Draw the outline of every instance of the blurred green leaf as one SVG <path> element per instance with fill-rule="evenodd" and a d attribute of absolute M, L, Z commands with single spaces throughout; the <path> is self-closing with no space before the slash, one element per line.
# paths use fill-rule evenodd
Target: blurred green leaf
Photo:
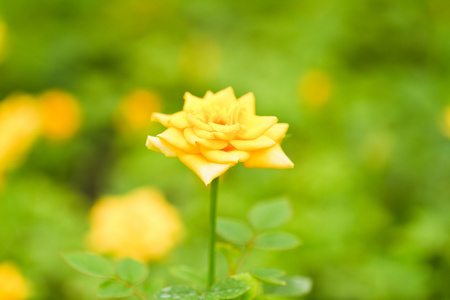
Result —
<path fill-rule="evenodd" d="M 250 272 L 254 277 L 261 281 L 266 283 L 278 285 L 282 285 L 282 286 L 286 285 L 286 281 L 280 279 L 279 277 L 285 275 L 285 272 L 282 270 L 271 268 L 259 268 L 261 269 L 256 269 Z"/>
<path fill-rule="evenodd" d="M 185 300 L 217 300 L 220 299 L 215 296 L 215 295 L 208 293 L 204 294 L 206 295 L 200 295 L 190 296 L 183 299 Z"/>
<path fill-rule="evenodd" d="M 124 284 L 114 280 L 110 280 L 103 282 L 99 287 L 97 291 L 97 296 L 100 298 L 121 298 L 126 297 L 132 295 L 134 291 L 132 287 L 129 287 Z"/>
<path fill-rule="evenodd" d="M 217 232 L 221 237 L 230 242 L 240 245 L 244 245 L 249 242 L 253 235 L 252 230 L 243 222 L 239 220 L 229 218 L 219 217 L 217 223 Z"/>
<path fill-rule="evenodd" d="M 195 296 L 199 294 L 196 290 L 190 287 L 186 286 L 171 286 L 164 288 L 153 296 L 156 299 L 167 300 L 184 299 L 188 297 Z"/>
<path fill-rule="evenodd" d="M 159 291 L 164 287 L 164 281 L 160 279 L 150 279 L 139 286 L 139 290 L 145 295 L 149 297 L 151 297 Z"/>
<path fill-rule="evenodd" d="M 106 259 L 102 257 L 92 253 L 84 252 L 77 252 L 71 253 L 62 254 L 63 259 L 74 269 L 89 276 L 104 278 L 110 278 L 114 276 L 114 271 L 113 267 L 110 262 Z"/>
<path fill-rule="evenodd" d="M 286 285 L 284 286 L 268 285 L 264 285 L 264 294 L 271 296 L 294 297 L 302 296 L 310 292 L 312 288 L 312 281 L 310 278 L 296 275 L 297 276 L 288 276 L 281 278 L 286 281 Z"/>
<path fill-rule="evenodd" d="M 148 274 L 148 270 L 147 266 L 137 261 L 130 258 L 126 258 L 119 261 L 116 265 L 117 275 L 122 279 L 127 282 L 131 283 L 135 285 L 141 283 L 147 278 Z"/>
<path fill-rule="evenodd" d="M 184 280 L 199 283 L 203 283 L 205 282 L 205 278 L 201 276 L 192 268 L 191 267 L 182 265 L 183 266 L 176 266 L 170 269 L 171 274 L 176 277 Z"/>
<path fill-rule="evenodd" d="M 258 236 L 257 237 L 254 245 L 256 249 L 257 248 L 265 250 L 285 250 L 297 247 L 301 243 L 298 237 L 292 234 L 286 232 L 280 231 L 274 232 L 264 233 Z"/>
<path fill-rule="evenodd" d="M 278 227 L 290 220 L 292 216 L 292 208 L 290 202 L 284 198 L 279 199 L 266 201 L 257 204 L 251 209 L 248 217 L 251 224 L 256 230 L 261 231 Z"/>
<path fill-rule="evenodd" d="M 233 276 L 231 277 L 243 281 L 251 288 L 235 299 L 240 300 L 247 300 L 254 299 L 258 292 L 260 284 L 248 273 L 241 273 Z"/>
<path fill-rule="evenodd" d="M 211 289 L 211 293 L 218 297 L 220 299 L 232 299 L 237 297 L 241 295 L 251 288 L 244 282 L 244 281 L 232 278 L 226 278 L 216 283 Z"/>

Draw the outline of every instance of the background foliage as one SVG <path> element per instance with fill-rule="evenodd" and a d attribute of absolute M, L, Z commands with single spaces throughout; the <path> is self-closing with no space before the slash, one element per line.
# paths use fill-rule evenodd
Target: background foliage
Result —
<path fill-rule="evenodd" d="M 74 95 L 81 109 L 81 128 L 69 139 L 57 142 L 39 136 L 17 166 L 2 172 L 0 198 L 0 261 L 13 261 L 32 285 L 32 299 L 92 299 L 94 283 L 70 270 L 58 256 L 59 251 L 84 249 L 89 207 L 104 194 L 123 194 L 142 186 L 158 187 L 181 212 L 186 229 L 184 240 L 174 252 L 163 260 L 150 264 L 153 274 L 165 275 L 164 266 L 180 262 L 201 269 L 206 267 L 207 191 L 201 181 L 179 161 L 145 149 L 146 135 L 161 132 L 159 125 L 141 126 L 139 130 L 123 129 L 120 124 L 121 100 L 137 89 L 147 89 L 165 114 L 181 110 L 185 90 L 201 97 L 209 88 L 215 92 L 231 85 L 237 96 L 254 91 L 258 115 L 274 115 L 291 126 L 283 147 L 297 167 L 291 170 L 254 170 L 236 166 L 223 177 L 220 193 L 219 214 L 228 217 L 240 217 L 257 201 L 283 195 L 291 197 L 296 212 L 294 220 L 285 227 L 303 237 L 303 246 L 280 255 L 258 252 L 248 265 L 276 265 L 293 273 L 312 277 L 315 286 L 307 299 L 446 299 L 450 297 L 447 280 L 450 276 L 449 200 L 450 190 L 450 112 L 444 113 L 450 102 L 450 2 L 445 0 L 291 1 L 223 1 L 71 0 L 13 1 L 1 0 L 0 5 L 0 100 L 19 90 L 37 96 L 55 87 Z"/>

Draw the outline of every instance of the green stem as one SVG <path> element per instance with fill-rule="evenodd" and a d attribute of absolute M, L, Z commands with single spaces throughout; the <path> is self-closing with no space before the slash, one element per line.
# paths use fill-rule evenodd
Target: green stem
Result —
<path fill-rule="evenodd" d="M 219 178 L 217 177 L 211 182 L 210 205 L 210 233 L 209 256 L 208 272 L 207 283 L 207 289 L 211 288 L 215 281 L 215 254 L 216 234 L 217 202 L 218 188 Z"/>

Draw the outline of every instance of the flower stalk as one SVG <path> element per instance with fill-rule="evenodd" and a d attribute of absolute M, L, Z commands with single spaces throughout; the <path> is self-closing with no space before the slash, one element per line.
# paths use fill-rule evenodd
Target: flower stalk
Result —
<path fill-rule="evenodd" d="M 211 288 L 215 281 L 215 255 L 216 233 L 217 211 L 217 205 L 219 177 L 217 177 L 211 182 L 210 203 L 210 236 L 209 253 L 208 266 L 207 285 L 207 289 Z"/>

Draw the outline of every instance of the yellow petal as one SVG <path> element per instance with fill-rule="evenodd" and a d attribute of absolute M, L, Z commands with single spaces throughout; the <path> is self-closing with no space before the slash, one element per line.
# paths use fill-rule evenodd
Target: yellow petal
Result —
<path fill-rule="evenodd" d="M 213 135 L 215 138 L 227 141 L 235 138 L 236 137 L 236 133 L 233 132 L 229 133 L 217 132 L 213 132 Z"/>
<path fill-rule="evenodd" d="M 189 143 L 193 145 L 196 145 L 200 140 L 204 140 L 203 139 L 197 136 L 194 132 L 192 128 L 185 128 L 183 134 L 184 132 L 184 136 Z"/>
<path fill-rule="evenodd" d="M 188 113 L 186 117 L 187 121 L 193 126 L 200 129 L 208 131 L 211 131 L 212 129 L 213 128 L 209 125 L 200 120 L 192 114 Z"/>
<path fill-rule="evenodd" d="M 238 131 L 239 131 L 240 127 L 239 124 L 227 125 L 215 124 L 217 123 L 209 122 L 211 123 L 207 123 L 213 128 L 214 131 L 225 133 L 229 133 L 233 132 L 234 133 Z"/>
<path fill-rule="evenodd" d="M 195 96 L 194 96 L 188 92 L 187 91 L 184 95 L 185 103 L 184 101 L 183 111 L 194 110 L 200 105 L 201 105 L 202 99 Z"/>
<path fill-rule="evenodd" d="M 288 129 L 289 125 L 286 123 L 278 123 L 274 125 L 263 134 L 266 136 L 267 136 L 273 140 L 278 143 L 279 142 L 283 139 Z"/>
<path fill-rule="evenodd" d="M 190 126 L 190 124 L 186 119 L 186 114 L 184 111 L 180 111 L 172 115 L 172 116 L 169 123 L 172 126 L 176 127 L 180 129 L 183 129 L 189 126 Z"/>
<path fill-rule="evenodd" d="M 249 159 L 243 163 L 245 167 L 250 168 L 273 168 L 277 169 L 292 168 L 294 165 L 290 159 L 286 155 L 281 148 L 280 144 L 276 144 L 276 145 L 270 148 L 252 152 Z"/>
<path fill-rule="evenodd" d="M 146 143 L 147 148 L 156 151 L 161 152 L 167 157 L 177 157 L 176 152 L 173 150 L 174 149 L 159 139 L 158 137 L 148 136 Z"/>
<path fill-rule="evenodd" d="M 268 116 L 251 116 L 247 114 L 242 116 L 239 121 L 242 130 L 239 135 L 240 139 L 254 139 L 261 135 L 275 124 L 276 124 L 278 120 L 276 117 Z"/>
<path fill-rule="evenodd" d="M 198 144 L 202 146 L 207 148 L 216 150 L 220 150 L 228 146 L 229 143 L 227 141 L 219 140 L 202 139 L 198 141 Z"/>
<path fill-rule="evenodd" d="M 212 132 L 205 130 L 199 129 L 194 127 L 193 130 L 195 134 L 201 138 L 206 139 L 214 139 L 214 136 Z"/>
<path fill-rule="evenodd" d="M 200 148 L 200 150 L 204 157 L 209 161 L 216 163 L 228 163 L 235 164 L 239 162 L 239 156 L 236 154 L 218 150 L 212 150 L 205 148 Z"/>
<path fill-rule="evenodd" d="M 238 150 L 243 150 L 250 151 L 259 150 L 264 148 L 268 148 L 273 146 L 277 143 L 268 137 L 264 135 L 262 135 L 255 139 L 251 140 L 231 140 L 228 142 Z"/>
<path fill-rule="evenodd" d="M 247 160 L 250 156 L 249 152 L 237 150 L 233 150 L 228 152 L 228 153 L 235 155 L 238 157 L 238 161 L 241 162 L 243 162 Z"/>
<path fill-rule="evenodd" d="M 230 87 L 227 88 L 218 92 L 211 97 L 207 99 L 209 103 L 213 106 L 215 105 L 219 105 L 221 107 L 231 107 L 236 102 L 236 98 L 233 89 Z"/>
<path fill-rule="evenodd" d="M 204 99 L 206 99 L 211 97 L 215 94 L 213 93 L 212 92 L 208 90 L 203 98 Z"/>
<path fill-rule="evenodd" d="M 224 164 L 214 163 L 207 160 L 201 155 L 193 154 L 179 153 L 179 157 L 180 161 L 184 163 L 184 164 L 198 175 L 207 186 L 213 179 L 225 173 L 228 169 L 235 164 Z"/>
<path fill-rule="evenodd" d="M 252 115 L 255 115 L 255 101 L 254 94 L 250 92 L 242 96 L 238 99 L 238 106 L 242 109 L 243 109 L 248 113 Z"/>
<path fill-rule="evenodd" d="M 169 122 L 172 116 L 173 115 L 169 115 L 160 113 L 153 113 L 151 117 L 152 122 L 153 121 L 157 121 L 159 122 L 166 127 L 169 127 Z"/>
<path fill-rule="evenodd" d="M 162 133 L 156 136 L 158 137 L 162 140 L 168 143 L 175 148 L 189 153 L 199 153 L 198 149 L 194 146 L 188 143 L 183 134 L 182 131 L 173 127 L 170 127 Z"/>

